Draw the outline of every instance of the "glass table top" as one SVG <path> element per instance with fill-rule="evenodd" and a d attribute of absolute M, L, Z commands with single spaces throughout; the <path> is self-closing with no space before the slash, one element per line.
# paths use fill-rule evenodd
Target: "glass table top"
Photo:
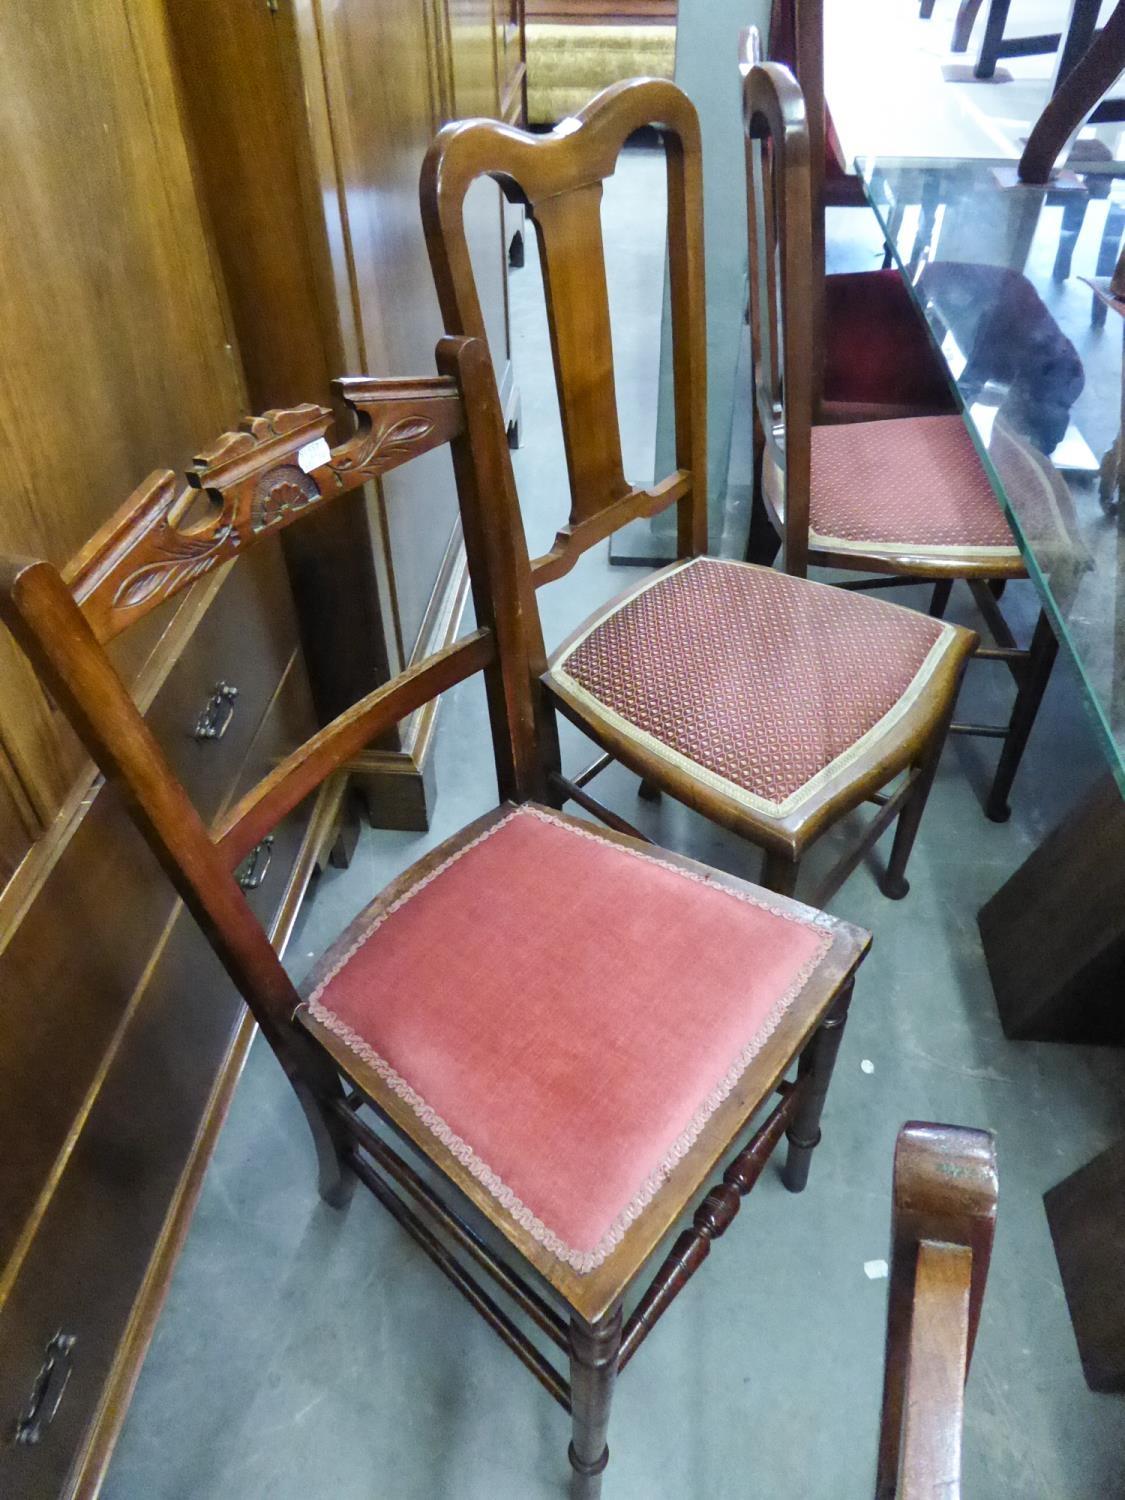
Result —
<path fill-rule="evenodd" d="M 1044 189 L 1017 184 L 1012 163 L 915 161 L 872 157 L 859 163 L 869 200 L 957 388 L 966 424 L 1015 531 L 1027 564 L 1061 641 L 1076 663 L 1118 784 L 1125 793 L 1125 507 L 1118 498 L 1125 481 L 1125 448 L 1122 443 L 1125 312 L 1089 284 L 1111 276 L 1125 231 L 1125 182 L 1119 166 L 1067 174 Z"/>

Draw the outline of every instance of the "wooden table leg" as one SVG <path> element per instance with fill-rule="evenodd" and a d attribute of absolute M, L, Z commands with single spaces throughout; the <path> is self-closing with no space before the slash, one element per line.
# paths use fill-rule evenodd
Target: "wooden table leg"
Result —
<path fill-rule="evenodd" d="M 1106 778 L 1027 859 L 981 910 L 977 918 L 1004 1032 L 1013 1039 L 1125 1044 L 1125 799 L 1111 776 Z"/>
<path fill-rule="evenodd" d="M 1093 1391 L 1125 1392 L 1125 1138 L 1051 1189 L 1043 1198 L 1086 1381 Z"/>

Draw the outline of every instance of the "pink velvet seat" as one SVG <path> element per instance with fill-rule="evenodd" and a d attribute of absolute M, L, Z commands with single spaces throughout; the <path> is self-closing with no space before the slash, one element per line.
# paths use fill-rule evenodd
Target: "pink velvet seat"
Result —
<path fill-rule="evenodd" d="M 324 958 L 306 986 L 308 1018 L 341 1040 L 490 1193 L 503 1210 L 550 1252 L 582 1274 L 594 1270 L 612 1252 L 816 974 L 832 943 L 833 919 L 791 903 L 783 914 L 766 894 L 716 883 L 704 866 L 671 863 L 530 803 L 470 827 L 363 913 Z"/>
<path fill-rule="evenodd" d="M 896 559 L 903 557 L 964 559 L 967 564 L 996 567 L 995 577 L 1024 570 L 1017 544 L 961 417 L 950 415 L 813 427 L 811 437 L 810 550 Z M 776 476 L 770 475 L 766 493 L 776 486 Z"/>
<path fill-rule="evenodd" d="M 955 641 L 951 628 L 914 611 L 747 564 L 702 557 L 665 569 L 587 621 L 553 658 L 546 680 L 565 702 L 577 704 L 587 719 L 625 732 L 657 758 L 726 793 L 735 802 L 777 818 L 793 813 L 862 751 L 881 739 L 893 746 L 896 726 Z"/>

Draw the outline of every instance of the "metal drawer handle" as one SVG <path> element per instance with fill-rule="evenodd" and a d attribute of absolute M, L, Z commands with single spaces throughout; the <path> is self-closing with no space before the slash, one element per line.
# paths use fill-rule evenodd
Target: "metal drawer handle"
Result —
<path fill-rule="evenodd" d="M 71 1373 L 71 1352 L 76 1342 L 76 1336 L 59 1331 L 47 1344 L 44 1362 L 36 1378 L 26 1411 L 16 1424 L 15 1441 L 20 1444 L 33 1445 L 39 1442 L 58 1411 Z"/>
<path fill-rule="evenodd" d="M 272 860 L 274 836 L 268 834 L 251 852 L 236 880 L 243 891 L 257 890 L 264 882 Z"/>
<path fill-rule="evenodd" d="M 220 680 L 214 687 L 210 698 L 196 720 L 192 733 L 197 740 L 216 740 L 222 738 L 230 724 L 238 694 L 238 688 Z"/>

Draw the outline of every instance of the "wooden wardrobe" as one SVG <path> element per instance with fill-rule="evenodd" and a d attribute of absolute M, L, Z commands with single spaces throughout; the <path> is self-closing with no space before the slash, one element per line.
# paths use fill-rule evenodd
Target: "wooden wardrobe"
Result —
<path fill-rule="evenodd" d="M 519 11 L 477 0 L 37 0 L 0 18 L 0 146 L 6 210 L 0 232 L 0 550 L 66 560 L 154 468 L 181 468 L 248 410 L 327 398 L 336 373 L 431 373 L 439 322 L 417 215 L 417 170 L 434 127 L 458 112 L 521 115 L 522 33 Z M 0 632 L 0 1364 L 0 1494 L 25 1500 L 96 1494 L 251 1034 L 242 1006 L 128 820 L 7 638 Z M 125 641 L 118 662 L 202 813 L 211 817 L 321 721 L 455 629 L 466 587 L 451 472 L 437 462 L 425 477 L 339 505 L 233 572 L 212 575 Z M 274 832 L 242 871 L 249 896 L 283 946 L 311 872 L 329 847 L 345 789 L 340 782 Z M 433 715 L 422 716 L 354 769 L 373 817 L 390 826 L 421 826 L 428 813 Z M 517 411 L 507 338 L 506 231 L 497 192 L 479 194 L 476 251 L 492 290 L 488 329 L 510 416 Z"/>

